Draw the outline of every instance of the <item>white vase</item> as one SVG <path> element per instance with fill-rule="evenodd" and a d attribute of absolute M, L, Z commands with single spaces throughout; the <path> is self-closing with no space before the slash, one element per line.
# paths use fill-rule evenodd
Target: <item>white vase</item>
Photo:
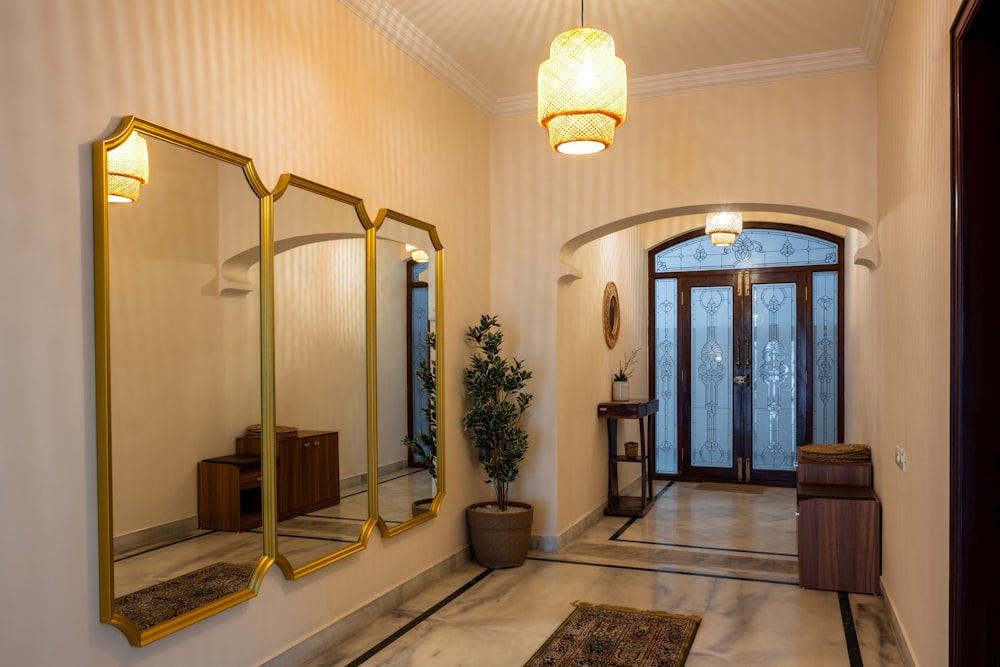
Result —
<path fill-rule="evenodd" d="M 612 401 L 620 402 L 629 400 L 629 381 L 613 381 L 612 386 Z"/>

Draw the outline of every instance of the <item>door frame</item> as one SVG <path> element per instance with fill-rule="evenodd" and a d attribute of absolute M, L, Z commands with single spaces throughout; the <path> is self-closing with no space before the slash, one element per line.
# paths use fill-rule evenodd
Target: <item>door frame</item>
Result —
<path fill-rule="evenodd" d="M 842 442 L 844 435 L 845 411 L 844 388 L 844 347 L 846 314 L 844 306 L 845 291 L 844 238 L 839 236 L 805 226 L 763 221 L 749 221 L 744 223 L 744 229 L 760 229 L 786 231 L 809 235 L 838 245 L 838 265 L 798 265 L 787 267 L 750 268 L 751 284 L 754 277 L 791 271 L 804 273 L 811 293 L 812 274 L 826 270 L 837 270 L 837 304 L 838 320 L 837 355 L 837 440 Z M 647 357 L 647 380 L 651 395 L 656 387 L 655 368 L 656 335 L 655 326 L 655 281 L 662 277 L 677 278 L 679 294 L 684 276 L 734 275 L 738 269 L 671 272 L 656 272 L 655 257 L 665 249 L 704 235 L 700 229 L 684 233 L 658 244 L 647 251 L 647 311 L 650 315 L 648 319 L 647 347 L 651 352 Z M 678 473 L 654 473 L 654 478 L 687 481 L 719 480 L 717 476 L 691 474 L 690 460 L 680 461 L 681 442 L 686 438 L 690 449 L 690 430 L 678 423 Z M 799 413 L 798 439 L 809 445 L 812 437 L 812 390 L 807 386 L 804 390 L 807 395 L 799 409 L 805 412 L 805 416 Z M 660 411 L 675 410 L 680 414 L 690 410 L 690 374 L 685 378 L 678 377 L 677 391 L 672 405 L 660 405 Z M 802 368 L 813 369 L 813 326 L 806 326 L 804 358 L 808 361 Z M 758 476 L 756 480 L 769 485 L 782 486 L 794 485 L 794 481 L 768 479 L 770 475 Z M 806 309 L 807 324 L 811 324 L 810 302 L 799 299 L 800 308 Z M 689 343 L 683 348 L 678 340 L 678 360 L 690 351 Z M 678 322 L 678 333 L 682 328 Z M 735 465 L 730 469 L 735 473 Z"/>
<path fill-rule="evenodd" d="M 951 30 L 952 100 L 951 360 L 949 626 L 949 662 L 952 666 L 996 664 L 1000 661 L 1000 633 L 996 633 L 996 622 L 1000 615 L 1000 584 L 993 568 L 1000 541 L 996 526 L 1000 505 L 1000 489 L 995 481 L 1000 455 L 996 444 L 993 391 L 1000 364 L 996 355 L 977 353 L 990 348 L 996 302 L 994 282 L 987 278 L 995 273 L 994 245 L 982 241 L 995 219 L 995 173 L 993 159 L 1000 147 L 1000 129 L 996 121 L 1000 108 L 1000 94 L 994 82 L 996 68 L 1000 61 L 1000 6 L 981 0 L 966 0 L 958 11 Z"/>

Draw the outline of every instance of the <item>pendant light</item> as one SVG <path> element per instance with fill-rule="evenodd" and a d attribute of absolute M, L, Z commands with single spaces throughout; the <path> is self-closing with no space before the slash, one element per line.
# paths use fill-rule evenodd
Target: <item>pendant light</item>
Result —
<path fill-rule="evenodd" d="M 707 215 L 705 233 L 711 236 L 713 244 L 726 246 L 731 245 L 735 242 L 736 237 L 742 232 L 742 215 L 737 212 L 714 212 Z"/>
<path fill-rule="evenodd" d="M 139 198 L 140 186 L 147 183 L 149 175 L 148 153 L 146 141 L 134 130 L 124 143 L 107 152 L 107 189 L 109 202 L 134 202 Z"/>
<path fill-rule="evenodd" d="M 610 34 L 601 30 L 583 27 L 583 0 L 581 0 L 581 27 L 559 33 L 551 43 L 550 58 L 540 65 L 538 73 L 537 118 L 540 125 L 548 130 L 550 146 L 560 153 L 578 155 L 595 153 L 612 146 L 615 128 L 625 122 L 627 102 L 627 84 L 625 63 L 615 55 L 615 44 Z"/>

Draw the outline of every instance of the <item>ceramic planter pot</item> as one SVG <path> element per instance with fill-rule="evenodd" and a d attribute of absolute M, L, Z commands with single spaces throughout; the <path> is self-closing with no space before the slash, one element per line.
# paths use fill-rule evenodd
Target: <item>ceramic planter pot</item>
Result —
<path fill-rule="evenodd" d="M 416 517 L 424 513 L 429 512 L 434 499 L 432 498 L 423 498 L 412 502 L 411 509 L 412 517 Z"/>
<path fill-rule="evenodd" d="M 629 381 L 613 381 L 612 386 L 612 401 L 620 402 L 629 400 Z"/>
<path fill-rule="evenodd" d="M 467 507 L 467 519 L 474 556 L 477 562 L 486 567 L 499 568 L 517 567 L 523 564 L 530 546 L 533 506 L 524 503 L 507 502 L 507 512 L 499 512 L 496 503 L 477 503 Z"/>

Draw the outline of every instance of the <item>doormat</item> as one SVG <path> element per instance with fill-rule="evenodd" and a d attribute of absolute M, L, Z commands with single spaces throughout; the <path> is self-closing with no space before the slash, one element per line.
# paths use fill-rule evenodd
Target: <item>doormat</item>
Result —
<path fill-rule="evenodd" d="M 141 630 L 147 629 L 187 612 L 247 588 L 255 566 L 251 564 L 216 563 L 206 567 L 125 595 L 115 599 L 115 611 L 130 619 Z"/>
<path fill-rule="evenodd" d="M 552 667 L 586 665 L 590 667 L 680 667 L 685 663 L 701 620 L 700 616 L 687 616 L 658 611 L 645 611 L 621 607 L 575 602 L 576 608 L 525 665 L 525 667 Z"/>
<path fill-rule="evenodd" d="M 761 494 L 765 492 L 768 487 L 764 486 L 744 484 L 716 483 L 708 482 L 704 482 L 696 485 L 695 490 L 715 491 L 724 492 L 744 493 L 749 494 Z"/>

